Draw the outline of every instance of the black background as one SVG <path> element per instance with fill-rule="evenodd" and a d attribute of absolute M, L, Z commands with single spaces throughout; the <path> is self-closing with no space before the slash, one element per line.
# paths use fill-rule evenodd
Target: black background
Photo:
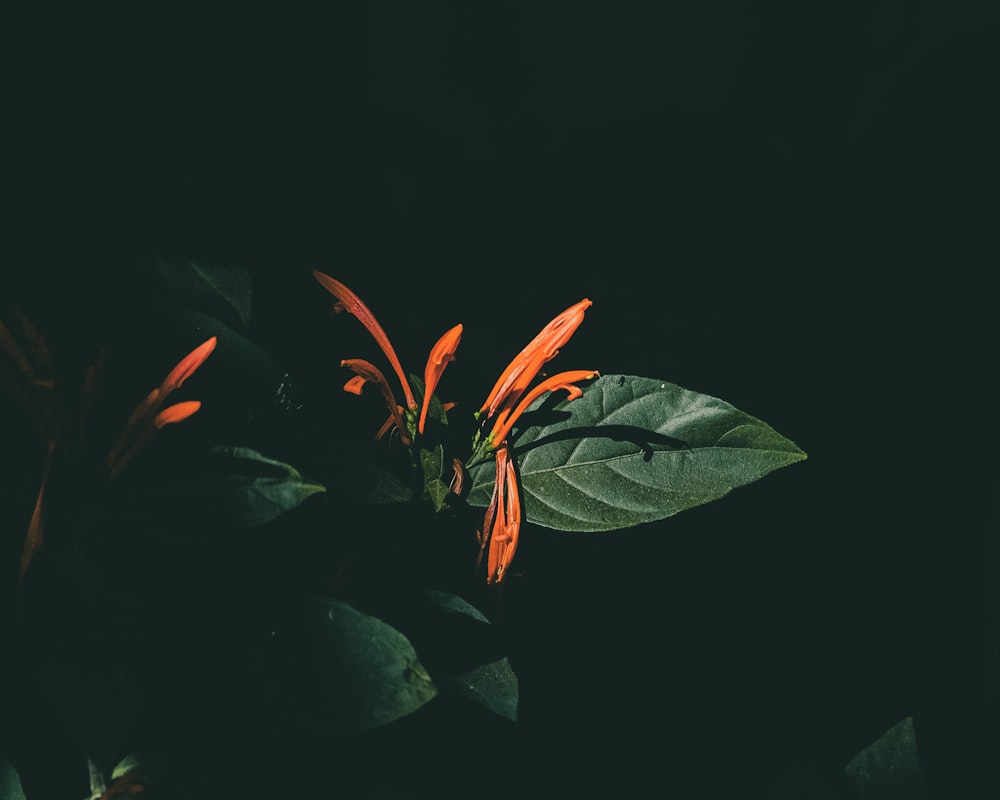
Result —
<path fill-rule="evenodd" d="M 154 254 L 247 266 L 255 273 L 255 333 L 291 370 L 314 377 L 345 356 L 304 317 L 318 307 L 311 268 L 337 276 L 364 297 L 390 332 L 405 364 L 419 365 L 439 333 L 461 320 L 467 334 L 446 380 L 476 401 L 513 354 L 557 312 L 584 296 L 595 303 L 557 366 L 659 377 L 725 399 L 797 442 L 810 458 L 716 503 L 640 529 L 591 537 L 528 529 L 510 602 L 530 759 L 484 756 L 483 780 L 512 787 L 603 787 L 631 797 L 648 785 L 754 796 L 794 763 L 840 764 L 901 718 L 914 714 L 944 776 L 961 769 L 964 737 L 975 738 L 997 639 L 983 554 L 992 514 L 992 272 L 997 263 L 997 16 L 986 3 L 877 2 L 826 5 L 723 2 L 653 10 L 654 4 L 371 2 L 304 17 L 265 11 L 179 16 L 168 7 L 102 19 L 84 15 L 25 21 L 12 75 L 12 244 L 7 268 L 14 287 L 41 283 L 58 291 L 111 293 L 133 263 Z"/>

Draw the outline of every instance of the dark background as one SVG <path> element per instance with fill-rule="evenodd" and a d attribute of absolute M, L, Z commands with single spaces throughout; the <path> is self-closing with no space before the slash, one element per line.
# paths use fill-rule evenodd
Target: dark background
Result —
<path fill-rule="evenodd" d="M 941 780 L 962 769 L 996 686 L 996 595 L 983 562 L 993 513 L 992 272 L 997 264 L 997 12 L 987 2 L 877 2 L 834 4 L 715 2 L 653 11 L 653 4 L 372 2 L 298 19 L 291 12 L 177 15 L 168 7 L 97 20 L 88 12 L 17 25 L 12 112 L 10 285 L 109 294 L 134 263 L 154 254 L 247 266 L 255 274 L 255 334 L 289 369 L 313 379 L 345 356 L 303 316 L 315 306 L 314 267 L 342 279 L 367 300 L 393 337 L 405 364 L 419 365 L 439 333 L 461 320 L 467 335 L 446 380 L 476 401 L 514 353 L 557 312 L 584 296 L 595 303 L 557 366 L 658 377 L 727 400 L 800 444 L 810 458 L 715 503 L 639 529 L 591 537 L 528 529 L 516 561 L 524 575 L 509 592 L 525 723 L 537 776 L 501 752 L 484 760 L 484 778 L 521 790 L 537 785 L 613 788 L 628 797 L 647 784 L 754 795 L 795 764 L 839 765 L 904 716 L 914 715 Z"/>

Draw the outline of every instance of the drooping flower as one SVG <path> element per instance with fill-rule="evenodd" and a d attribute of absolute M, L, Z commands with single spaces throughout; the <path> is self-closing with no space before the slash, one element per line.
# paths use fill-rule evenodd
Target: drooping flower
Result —
<path fill-rule="evenodd" d="M 545 363 L 552 359 L 571 337 L 582 321 L 584 313 L 593 303 L 584 299 L 565 310 L 548 324 L 510 363 L 497 381 L 477 415 L 492 424 L 486 439 L 486 448 L 494 452 L 496 461 L 494 491 L 484 517 L 482 530 L 479 534 L 481 556 L 488 543 L 487 584 L 503 583 L 517 548 L 522 517 L 520 480 L 508 439 L 513 427 L 531 404 L 547 393 L 564 389 L 570 401 L 580 397 L 583 392 L 575 383 L 600 375 L 595 370 L 575 370 L 563 372 L 546 378 L 532 386 Z"/>
<path fill-rule="evenodd" d="M 521 506 L 520 489 L 516 466 L 508 448 L 504 447 L 496 452 L 496 479 L 494 492 L 484 518 L 483 529 L 480 533 L 480 562 L 487 543 L 489 547 L 487 559 L 487 584 L 498 584 L 503 582 L 518 545 L 521 522 Z"/>
<path fill-rule="evenodd" d="M 360 359 L 345 359 L 340 364 L 354 370 L 355 376 L 345 384 L 344 390 L 358 395 L 366 381 L 377 385 L 390 413 L 390 417 L 377 433 L 375 438 L 379 438 L 395 426 L 404 445 L 411 444 L 413 431 L 423 435 L 430 402 L 447 364 L 455 359 L 455 352 L 461 339 L 463 327 L 460 323 L 442 335 L 432 348 L 424 372 L 424 392 L 419 411 L 417 402 L 397 355 L 384 330 L 370 310 L 356 294 L 341 282 L 317 270 L 312 270 L 314 278 L 338 300 L 334 310 L 345 310 L 357 317 L 373 337 L 389 361 L 401 385 L 406 403 L 405 409 L 399 404 L 383 373 L 370 362 Z M 445 411 L 455 404 L 444 404 Z"/>
<path fill-rule="evenodd" d="M 317 270 L 312 270 L 313 277 L 338 300 L 334 307 L 336 311 L 346 311 L 356 317 L 369 332 L 388 359 L 401 385 L 408 409 L 412 410 L 416 408 L 417 404 L 407 378 L 396 353 L 384 330 L 370 310 L 356 294 L 341 282 Z"/>
<path fill-rule="evenodd" d="M 360 396 L 365 383 L 371 383 L 378 388 L 390 412 L 390 418 L 387 424 L 381 428 L 375 438 L 380 438 L 393 423 L 397 429 L 404 446 L 411 442 L 403 416 L 402 408 L 398 405 L 386 378 L 382 372 L 374 365 L 364 359 L 344 359 L 340 363 L 355 372 L 354 376 L 345 383 L 344 390 Z"/>

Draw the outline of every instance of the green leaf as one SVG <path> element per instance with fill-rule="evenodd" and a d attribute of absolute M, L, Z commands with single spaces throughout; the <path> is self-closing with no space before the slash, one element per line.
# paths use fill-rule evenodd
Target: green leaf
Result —
<path fill-rule="evenodd" d="M 21 784 L 18 773 L 6 758 L 0 753 L 0 798 L 4 798 L 4 800 L 26 800 Z"/>
<path fill-rule="evenodd" d="M 176 300 L 213 316 L 233 327 L 247 329 L 250 323 L 252 303 L 252 280 L 247 268 L 233 265 L 208 264 L 185 259 L 157 257 L 152 260 L 151 270 L 154 283 L 160 285 L 173 295 Z"/>
<path fill-rule="evenodd" d="M 424 482 L 424 496 L 430 500 L 435 511 L 441 511 L 447 504 L 447 499 L 449 492 L 449 487 L 442 481 L 444 456 L 444 449 L 442 445 L 438 445 L 431 449 L 420 448 L 419 455 Z"/>
<path fill-rule="evenodd" d="M 519 684 L 517 676 L 503 652 L 501 638 L 487 617 L 473 605 L 458 595 L 440 590 L 423 589 L 386 619 L 408 636 L 441 691 L 459 695 L 476 702 L 498 715 L 512 721 L 518 720 Z"/>
<path fill-rule="evenodd" d="M 135 768 L 141 766 L 142 762 L 142 758 L 136 754 L 129 754 L 118 763 L 114 768 L 111 775 L 113 781 L 122 777 Z"/>
<path fill-rule="evenodd" d="M 470 666 L 447 668 L 443 665 L 434 671 L 435 680 L 442 692 L 451 692 L 476 701 L 494 713 L 516 722 L 520 695 L 517 676 L 506 656 Z M 454 629 L 463 633 L 458 640 L 468 649 L 469 642 L 477 639 L 469 632 L 476 631 L 482 635 L 492 632 L 489 619 L 475 606 L 455 594 L 428 589 L 423 593 L 431 606 L 439 612 L 439 626 L 446 631 Z"/>
<path fill-rule="evenodd" d="M 583 386 L 583 396 L 571 402 L 564 399 L 554 403 L 554 394 L 532 406 L 522 419 L 524 427 L 513 443 L 522 482 L 526 517 L 532 523 L 560 530 L 586 532 L 616 530 L 663 519 L 679 512 L 721 498 L 735 488 L 757 480 L 775 470 L 807 458 L 800 448 L 763 422 L 714 397 L 687 390 L 671 383 L 637 376 L 608 375 Z M 468 502 L 475 506 L 487 507 L 493 490 L 495 462 L 492 458 L 469 469 L 472 481 Z"/>
<path fill-rule="evenodd" d="M 226 673 L 226 689 L 248 718 L 299 733 L 344 733 L 376 728 L 416 711 L 439 693 L 408 639 L 392 626 L 339 600 L 327 598 L 278 596 L 261 598 L 224 608 L 207 632 L 210 642 L 219 649 Z"/>
<path fill-rule="evenodd" d="M 150 488 L 138 489 L 126 500 L 131 517 L 156 532 L 172 531 L 201 532 L 219 529 L 239 529 L 262 525 L 297 507 L 311 496 L 326 491 L 323 485 L 308 481 L 291 465 L 266 457 L 253 449 L 235 446 L 216 446 L 209 449 L 200 462 L 192 464 L 181 474 L 159 479 Z"/>
<path fill-rule="evenodd" d="M 853 757 L 846 766 L 844 772 L 848 783 L 854 792 L 853 797 L 877 800 L 919 800 L 928 796 L 928 792 L 919 755 L 912 717 L 907 717 L 888 730 L 878 739 Z"/>

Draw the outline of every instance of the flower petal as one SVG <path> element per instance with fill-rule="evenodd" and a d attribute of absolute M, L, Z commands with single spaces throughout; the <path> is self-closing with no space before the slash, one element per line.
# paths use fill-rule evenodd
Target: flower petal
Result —
<path fill-rule="evenodd" d="M 166 425 L 180 422 L 188 418 L 194 414 L 200 409 L 202 405 L 200 401 L 184 401 L 172 405 L 161 411 L 157 414 L 153 421 L 154 425 L 157 429 L 161 429 Z"/>
<path fill-rule="evenodd" d="M 162 398 L 181 386 L 204 362 L 217 346 L 217 336 L 212 336 L 189 353 L 173 368 L 161 384 L 160 389 Z"/>
<path fill-rule="evenodd" d="M 353 315 L 360 321 L 373 337 L 388 359 L 400 382 L 408 408 L 416 409 L 416 402 L 408 381 L 396 353 L 383 329 L 371 311 L 357 295 L 341 282 L 317 270 L 313 270 L 312 274 L 321 285 L 337 299 L 339 306 Z"/>
<path fill-rule="evenodd" d="M 497 409 L 507 398 L 516 394 L 516 389 L 523 390 L 536 376 L 542 365 L 553 358 L 572 336 L 583 320 L 585 311 L 593 304 L 591 300 L 585 298 L 566 309 L 543 328 L 536 336 L 510 363 L 497 381 L 480 410 L 480 414 L 487 411 L 487 417 L 493 416 Z"/>
<path fill-rule="evenodd" d="M 455 360 L 455 353 L 460 342 L 463 331 L 463 324 L 458 324 L 445 333 L 433 346 L 425 368 L 424 377 L 424 393 L 418 425 L 418 433 L 423 433 L 431 397 L 433 396 L 444 370 L 449 362 Z"/>
<path fill-rule="evenodd" d="M 493 447 L 498 447 L 503 444 L 511 429 L 518 419 L 531 404 L 545 393 L 562 389 L 568 392 L 568 400 L 576 399 L 582 395 L 582 391 L 575 383 L 582 380 L 587 380 L 599 375 L 598 371 L 586 370 L 572 370 L 556 374 L 542 381 L 525 394 L 516 407 L 511 410 L 505 408 L 502 413 L 498 415 L 489 439 Z"/>
<path fill-rule="evenodd" d="M 347 382 L 344 387 L 345 391 L 360 395 L 364 383 L 369 382 L 375 385 L 379 390 L 399 432 L 401 441 L 406 445 L 410 444 L 410 437 L 398 405 L 386 378 L 382 372 L 372 363 L 362 359 L 346 359 L 341 361 L 341 365 L 349 368 L 355 372 L 356 376 Z M 381 434 L 375 438 L 380 438 Z"/>

